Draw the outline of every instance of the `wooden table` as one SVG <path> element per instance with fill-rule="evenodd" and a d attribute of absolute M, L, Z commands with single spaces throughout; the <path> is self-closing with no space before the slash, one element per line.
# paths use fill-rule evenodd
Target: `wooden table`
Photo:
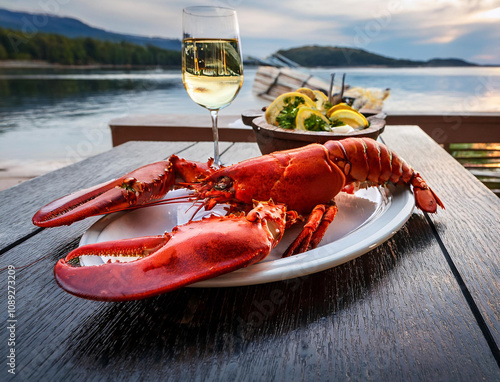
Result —
<path fill-rule="evenodd" d="M 8 322 L 8 269 L 0 272 L 2 281 L 1 380 L 87 381 L 104 380 L 288 381 L 292 380 L 489 381 L 500 380 L 500 292 L 499 288 L 500 200 L 477 180 L 416 126 L 388 126 L 382 136 L 384 141 L 417 168 L 441 198 L 447 209 L 431 216 L 416 210 L 403 228 L 384 244 L 353 261 L 325 271 L 291 280 L 247 287 L 203 289 L 187 288 L 147 300 L 119 303 L 106 303 L 83 300 L 66 293 L 55 284 L 52 272 L 54 264 L 76 246 L 81 236 L 97 218 L 93 218 L 62 228 L 42 229 L 31 226 L 31 217 L 40 206 L 62 195 L 122 174 L 143 164 L 164 158 L 174 153 L 193 160 L 204 160 L 211 154 L 212 144 L 208 142 L 129 142 L 105 153 L 30 181 L 0 193 L 0 267 L 31 265 L 15 272 L 15 322 Z M 223 143 L 221 149 L 226 164 L 260 154 L 255 143 Z M 15 378 L 7 373 L 11 346 L 15 350 Z M 15 346 L 8 345 L 11 324 L 15 324 Z"/>

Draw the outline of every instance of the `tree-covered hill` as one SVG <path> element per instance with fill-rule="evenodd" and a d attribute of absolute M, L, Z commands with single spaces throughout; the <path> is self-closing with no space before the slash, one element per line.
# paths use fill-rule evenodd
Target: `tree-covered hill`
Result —
<path fill-rule="evenodd" d="M 427 61 L 419 61 L 395 59 L 368 52 L 364 50 L 351 48 L 322 46 L 313 45 L 277 51 L 282 55 L 303 66 L 308 67 L 316 67 L 320 66 L 329 67 L 376 66 L 399 67 L 430 66 L 474 66 L 476 65 L 459 59 L 435 59 Z"/>
<path fill-rule="evenodd" d="M 113 42 L 99 40 L 87 37 L 77 38 L 69 38 L 58 34 L 42 33 L 37 33 L 30 36 L 26 36 L 14 30 L 0 28 L 0 60 L 40 60 L 65 65 L 82 65 L 99 64 L 103 65 L 160 66 L 181 66 L 181 55 L 180 51 L 165 50 L 152 45 L 143 46 L 125 42 Z"/>
<path fill-rule="evenodd" d="M 145 46 L 150 45 L 169 50 L 181 50 L 181 41 L 177 39 L 131 35 L 112 32 L 99 28 L 91 26 L 77 19 L 69 17 L 63 17 L 51 14 L 21 12 L 4 9 L 0 9 L 0 27 L 20 31 L 24 34 L 33 34 L 38 32 L 58 34 L 69 38 L 88 37 L 100 40 L 114 42 L 120 42 L 125 41 L 133 44 Z"/>

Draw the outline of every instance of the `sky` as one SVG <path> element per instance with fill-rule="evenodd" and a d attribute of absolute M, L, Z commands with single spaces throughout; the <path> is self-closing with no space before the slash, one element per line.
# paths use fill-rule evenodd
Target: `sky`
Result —
<path fill-rule="evenodd" d="M 278 50 L 310 45 L 351 47 L 399 59 L 427 60 L 433 58 L 458 58 L 481 64 L 500 64 L 500 0 L 391 0 L 387 1 L 365 0 L 214 0 L 183 1 L 176 0 L 0 0 L 0 8 L 38 13 L 46 13 L 77 18 L 90 25 L 114 32 L 170 38 L 181 38 L 182 29 L 181 14 L 184 7 L 192 5 L 215 5 L 236 8 L 240 26 L 240 34 L 243 53 L 263 58 Z"/>

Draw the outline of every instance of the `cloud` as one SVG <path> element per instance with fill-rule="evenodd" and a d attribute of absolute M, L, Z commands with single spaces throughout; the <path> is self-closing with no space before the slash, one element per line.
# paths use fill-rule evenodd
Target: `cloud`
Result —
<path fill-rule="evenodd" d="M 453 53 L 458 58 L 471 60 L 476 59 L 483 63 L 500 63 L 494 51 L 498 50 L 498 33 L 500 22 L 500 0 L 391 0 L 387 1 L 355 0 L 340 0 L 333 2 L 329 0 L 197 0 L 197 5 L 216 5 L 234 7 L 238 13 L 243 50 L 254 55 L 265 56 L 279 49 L 313 44 L 354 47 L 397 58 L 427 59 Z M 0 0 L 0 7 L 38 12 L 50 11 L 61 16 L 75 17 L 89 24 L 112 31 L 149 36 L 176 38 L 181 36 L 181 12 L 187 4 L 184 0 L 106 0 L 88 0 L 84 1 L 64 0 L 20 0 L 16 1 Z M 43 4 L 51 4 L 51 10 L 44 9 Z"/>

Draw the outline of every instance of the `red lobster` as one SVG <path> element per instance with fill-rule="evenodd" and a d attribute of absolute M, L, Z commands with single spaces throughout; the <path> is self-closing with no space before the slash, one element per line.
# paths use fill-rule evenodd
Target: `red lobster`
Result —
<path fill-rule="evenodd" d="M 387 146 L 367 138 L 350 138 L 339 141 L 328 141 L 324 145 L 312 144 L 301 148 L 277 152 L 241 162 L 231 166 L 214 169 L 210 159 L 207 164 L 186 161 L 174 155 L 167 160 L 144 166 L 114 181 L 68 195 L 46 205 L 33 216 L 33 224 L 43 227 L 67 225 L 87 217 L 152 204 L 163 197 L 171 188 L 185 187 L 194 191 L 189 197 L 209 209 L 220 203 L 229 203 L 230 211 L 226 217 L 211 216 L 200 221 L 192 221 L 162 236 L 137 238 L 82 246 L 57 263 L 54 270 L 56 280 L 63 289 L 77 296 L 96 300 L 115 301 L 138 299 L 156 295 L 199 281 L 214 277 L 257 262 L 266 257 L 281 238 L 285 229 L 300 219 L 299 214 L 310 216 L 299 236 L 290 246 L 284 257 L 316 247 L 337 211 L 333 198 L 346 186 L 360 182 L 376 185 L 388 183 L 412 185 L 417 207 L 428 212 L 435 212 L 438 206 L 444 208 L 442 203 L 417 172 Z M 78 258 L 85 255 L 129 256 L 139 258 L 129 262 L 110 262 L 97 266 L 79 266 Z"/>

